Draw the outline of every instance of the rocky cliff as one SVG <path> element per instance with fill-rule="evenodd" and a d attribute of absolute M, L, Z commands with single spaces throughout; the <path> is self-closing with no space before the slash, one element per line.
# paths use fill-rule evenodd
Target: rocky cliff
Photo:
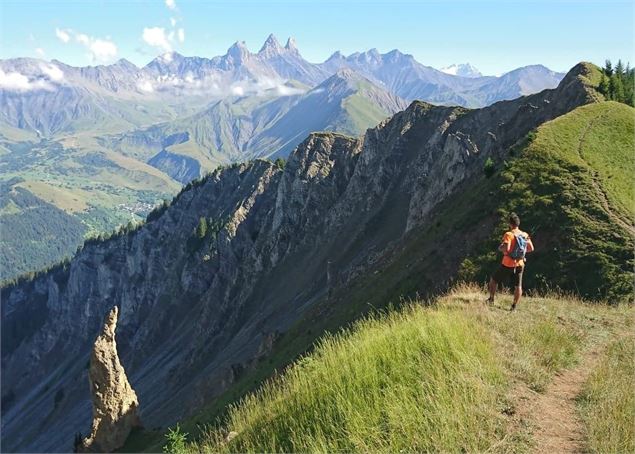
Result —
<path fill-rule="evenodd" d="M 46 451 L 69 449 L 75 431 L 87 432 L 90 404 L 86 367 L 92 342 L 106 314 L 114 304 L 120 308 L 118 344 L 121 361 L 138 395 L 146 427 L 164 426 L 178 420 L 218 395 L 240 376 L 241 370 L 263 354 L 279 333 L 283 333 L 333 287 L 344 288 L 414 228 L 433 222 L 432 211 L 471 178 L 481 175 L 485 159 L 501 160 L 504 153 L 535 127 L 595 98 L 585 81 L 591 67 L 582 64 L 574 67 L 556 89 L 474 110 L 454 107 L 436 107 L 418 101 L 357 139 L 330 133 L 312 133 L 290 156 L 284 169 L 262 160 L 218 170 L 178 196 L 167 210 L 136 231 L 84 247 L 68 266 L 2 291 L 2 343 L 3 441 L 5 450 Z M 327 280 L 328 262 L 334 276 Z"/>

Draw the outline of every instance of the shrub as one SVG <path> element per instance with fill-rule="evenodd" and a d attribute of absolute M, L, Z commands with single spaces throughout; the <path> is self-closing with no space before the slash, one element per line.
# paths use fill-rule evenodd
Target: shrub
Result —
<path fill-rule="evenodd" d="M 483 170 L 486 177 L 489 178 L 494 175 L 495 171 L 495 166 L 494 162 L 491 158 L 487 158 L 487 160 L 485 161 Z"/>
<path fill-rule="evenodd" d="M 165 436 L 167 441 L 163 448 L 163 452 L 167 453 L 180 454 L 187 452 L 186 447 L 186 443 L 188 434 L 181 431 L 179 424 L 177 424 L 174 428 L 170 428 Z"/>

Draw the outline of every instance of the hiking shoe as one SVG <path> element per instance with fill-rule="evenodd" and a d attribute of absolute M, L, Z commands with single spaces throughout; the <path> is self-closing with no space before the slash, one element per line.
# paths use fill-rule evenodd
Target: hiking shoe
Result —
<path fill-rule="evenodd" d="M 516 304 L 512 304 L 510 310 L 510 312 L 514 312 L 516 309 Z"/>
<path fill-rule="evenodd" d="M 489 305 L 493 305 L 494 301 L 494 299 L 490 297 L 486 299 L 486 303 Z"/>

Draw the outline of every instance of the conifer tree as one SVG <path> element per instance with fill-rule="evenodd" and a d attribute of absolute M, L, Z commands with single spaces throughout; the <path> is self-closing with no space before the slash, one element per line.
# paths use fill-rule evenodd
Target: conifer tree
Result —
<path fill-rule="evenodd" d="M 609 95 L 609 82 L 607 78 L 603 72 L 598 87 L 598 91 L 601 93 L 608 99 Z"/>
<path fill-rule="evenodd" d="M 620 79 L 624 74 L 624 67 L 620 59 L 617 64 L 615 68 L 615 73 Z"/>

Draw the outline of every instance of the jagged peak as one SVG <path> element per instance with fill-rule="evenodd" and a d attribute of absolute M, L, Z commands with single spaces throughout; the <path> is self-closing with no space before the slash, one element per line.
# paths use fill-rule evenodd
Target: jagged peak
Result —
<path fill-rule="evenodd" d="M 235 60 L 239 61 L 243 61 L 251 55 L 244 41 L 237 41 L 229 48 L 225 57 L 230 57 Z"/>
<path fill-rule="evenodd" d="M 116 66 L 131 69 L 138 69 L 138 68 L 135 64 L 124 58 L 120 58 L 113 66 Z"/>
<path fill-rule="evenodd" d="M 246 45 L 245 41 L 240 40 L 233 43 L 228 49 L 227 54 L 240 54 L 249 53 L 249 51 Z"/>
<path fill-rule="evenodd" d="M 258 53 L 268 55 L 275 54 L 279 54 L 283 49 L 279 42 L 272 32 L 266 39 Z"/>
<path fill-rule="evenodd" d="M 294 53 L 299 53 L 297 46 L 297 44 L 295 38 L 291 37 L 289 37 L 285 45 L 285 49 Z"/>
<path fill-rule="evenodd" d="M 340 52 L 342 51 L 337 50 L 329 57 L 328 58 L 326 61 L 327 62 L 335 60 L 339 60 L 347 58 Z"/>

